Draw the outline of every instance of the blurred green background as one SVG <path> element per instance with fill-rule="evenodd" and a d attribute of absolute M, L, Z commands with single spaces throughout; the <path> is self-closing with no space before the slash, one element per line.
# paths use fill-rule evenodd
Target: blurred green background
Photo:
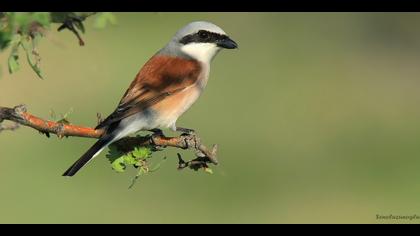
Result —
<path fill-rule="evenodd" d="M 32 114 L 47 118 L 51 109 L 62 114 L 73 108 L 69 120 L 76 124 L 95 126 L 97 112 L 107 115 L 113 110 L 127 87 L 146 60 L 165 44 L 179 28 L 191 21 L 208 20 L 222 27 L 239 45 L 239 50 L 223 50 L 213 61 L 211 75 L 206 91 L 194 106 L 178 120 L 178 125 L 196 129 L 206 144 L 218 143 L 220 165 L 213 168 L 214 175 L 187 170 L 177 171 L 176 149 L 155 153 L 155 160 L 167 155 L 168 159 L 160 170 L 139 180 L 132 190 L 127 188 L 136 172 L 131 168 L 124 174 L 114 173 L 103 153 L 73 178 L 62 178 L 62 174 L 95 140 L 80 138 L 58 139 L 54 136 L 49 139 L 28 128 L 0 133 L 0 222 L 7 223 L 368 223 L 416 222 L 376 220 L 376 214 L 420 215 L 420 89 L 420 14 L 374 13 L 117 13 L 118 25 L 99 30 L 93 28 L 90 20 L 86 20 L 87 32 L 83 37 L 87 46 L 80 47 L 75 36 L 68 31 L 58 33 L 53 29 L 39 47 L 45 80 L 38 79 L 27 63 L 22 60 L 22 70 L 10 76 L 6 71 L 8 50 L 0 55 L 3 72 L 0 81 L 0 106 L 13 106 L 24 102 Z M 182 152 L 185 158 L 193 158 L 192 152 Z"/>

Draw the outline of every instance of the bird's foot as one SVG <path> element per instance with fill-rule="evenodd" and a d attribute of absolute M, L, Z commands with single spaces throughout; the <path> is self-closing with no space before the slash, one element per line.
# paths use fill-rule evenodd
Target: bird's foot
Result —
<path fill-rule="evenodd" d="M 153 129 L 147 130 L 154 133 L 153 134 L 153 135 L 160 136 L 164 136 L 163 131 L 161 129 L 155 128 Z"/>
<path fill-rule="evenodd" d="M 180 135 L 183 136 L 184 136 L 185 148 L 183 149 L 195 148 L 197 150 L 201 143 L 199 138 L 196 133 L 195 130 L 186 128 L 178 127 L 177 126 L 176 131 L 180 132 L 184 132 Z"/>
<path fill-rule="evenodd" d="M 180 127 L 176 127 L 176 131 L 179 132 L 181 132 L 186 135 L 195 135 L 195 130 L 187 128 Z"/>
<path fill-rule="evenodd" d="M 152 143 L 154 144 L 154 148 L 156 151 L 160 151 L 164 149 L 165 148 L 157 145 L 156 144 L 155 139 L 158 138 L 163 137 L 164 135 L 163 131 L 160 129 L 156 128 L 154 129 L 149 130 L 147 131 L 153 132 L 153 133 L 150 138 Z"/>

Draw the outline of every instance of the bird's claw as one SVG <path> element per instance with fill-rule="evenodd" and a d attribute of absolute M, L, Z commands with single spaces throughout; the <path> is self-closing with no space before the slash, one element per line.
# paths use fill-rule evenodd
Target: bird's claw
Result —
<path fill-rule="evenodd" d="M 176 131 L 181 132 L 182 132 L 182 135 L 195 135 L 195 130 L 187 128 L 177 127 L 176 126 Z"/>
<path fill-rule="evenodd" d="M 164 150 L 164 147 L 162 147 L 156 144 L 155 140 L 156 138 L 160 138 L 164 136 L 164 134 L 162 130 L 160 129 L 152 129 L 148 131 L 153 132 L 153 133 L 150 137 L 151 142 L 153 143 L 153 147 L 154 151 L 160 151 Z"/>
<path fill-rule="evenodd" d="M 199 138 L 195 132 L 193 131 L 189 133 L 184 133 L 180 136 L 184 136 L 185 148 L 186 149 L 192 148 L 196 149 L 200 146 L 201 142 Z"/>

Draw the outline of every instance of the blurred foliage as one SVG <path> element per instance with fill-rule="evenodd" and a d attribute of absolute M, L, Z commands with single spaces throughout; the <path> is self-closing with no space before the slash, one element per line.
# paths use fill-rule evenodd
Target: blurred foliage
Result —
<path fill-rule="evenodd" d="M 83 22 L 90 16 L 96 14 L 94 25 L 97 28 L 104 28 L 110 24 L 116 24 L 116 17 L 111 13 L 107 12 L 103 13 L 87 12 L 0 12 L 0 52 L 8 48 L 12 48 L 8 60 L 8 68 L 10 74 L 17 72 L 20 68 L 20 64 L 19 49 L 23 49 L 27 62 L 40 79 L 43 77 L 40 65 L 41 57 L 37 50 L 40 39 L 44 36 L 50 28 L 52 23 L 60 24 L 58 31 L 65 29 L 69 30 L 75 34 L 79 40 L 81 47 L 84 43 L 80 36 L 79 31 L 85 34 L 85 27 Z"/>
<path fill-rule="evenodd" d="M 96 17 L 94 24 L 94 27 L 100 29 L 102 29 L 109 25 L 115 25 L 117 22 L 117 20 L 114 14 L 109 12 L 105 12 L 100 14 Z"/>

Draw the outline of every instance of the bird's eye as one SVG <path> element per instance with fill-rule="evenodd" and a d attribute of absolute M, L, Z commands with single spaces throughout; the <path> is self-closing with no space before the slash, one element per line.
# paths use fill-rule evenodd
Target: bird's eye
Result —
<path fill-rule="evenodd" d="M 209 37 L 209 36 L 208 32 L 204 31 L 199 31 L 198 34 L 201 39 L 205 39 Z"/>

